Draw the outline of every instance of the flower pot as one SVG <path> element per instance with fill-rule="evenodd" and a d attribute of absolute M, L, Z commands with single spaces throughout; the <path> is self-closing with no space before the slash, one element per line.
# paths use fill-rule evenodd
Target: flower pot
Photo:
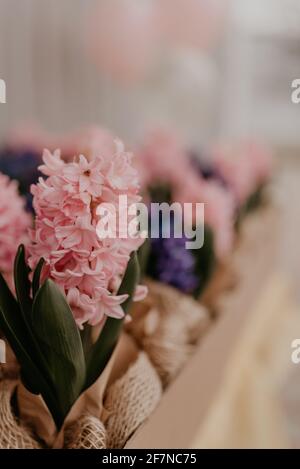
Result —
<path fill-rule="evenodd" d="M 194 345 L 207 330 L 211 322 L 207 310 L 192 298 L 179 292 L 172 287 L 148 280 L 147 283 L 149 290 L 148 296 L 145 300 L 134 307 L 132 313 L 133 319 L 127 326 L 127 331 L 135 338 L 142 348 L 146 352 L 157 371 L 161 379 L 164 387 L 171 382 L 185 364 L 193 350 Z"/>
<path fill-rule="evenodd" d="M 105 410 L 103 417 L 107 431 L 107 442 L 108 448 L 123 448 L 127 441 L 134 433 L 140 425 L 144 423 L 150 416 L 158 404 L 162 394 L 162 389 L 159 377 L 156 372 L 147 356 L 144 352 L 138 352 L 136 359 L 129 367 L 127 371 L 119 378 L 111 384 L 106 393 L 104 404 Z"/>
<path fill-rule="evenodd" d="M 0 422 L 0 449 L 39 449 L 41 446 L 34 438 L 29 428 L 19 422 L 19 420 L 14 413 L 11 402 L 13 394 L 16 388 L 16 381 L 0 381 L 0 413 L 1 417 Z"/>

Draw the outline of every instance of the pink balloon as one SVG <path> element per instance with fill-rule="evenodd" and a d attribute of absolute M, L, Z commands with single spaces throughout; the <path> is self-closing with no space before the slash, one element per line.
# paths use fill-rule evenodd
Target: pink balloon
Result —
<path fill-rule="evenodd" d="M 214 42 L 221 28 L 225 12 L 226 0 L 159 0 L 157 4 L 162 32 L 167 40 L 172 44 L 183 46 L 199 48 L 207 48 Z"/>
<path fill-rule="evenodd" d="M 126 84 L 138 81 L 144 78 L 150 67 L 155 56 L 157 44 L 157 24 L 153 4 L 137 0 L 101 0 L 90 22 L 89 40 L 90 51 L 94 60 L 100 69 L 107 75 L 115 80 Z"/>

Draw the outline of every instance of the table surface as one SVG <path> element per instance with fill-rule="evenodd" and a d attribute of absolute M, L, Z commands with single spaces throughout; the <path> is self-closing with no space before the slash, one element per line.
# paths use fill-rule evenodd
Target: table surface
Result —
<path fill-rule="evenodd" d="M 255 435 L 256 429 L 256 417 L 260 412 L 261 399 L 256 400 L 262 393 L 256 385 L 262 382 L 256 359 L 262 344 L 269 344 L 268 356 L 272 357 L 279 350 L 278 357 L 282 356 L 282 346 L 284 350 L 285 363 L 290 363 L 291 347 L 291 337 L 286 338 L 284 344 L 278 340 L 278 332 L 273 342 L 271 331 L 273 323 L 278 325 L 276 331 L 283 329 L 280 320 L 288 325 L 293 321 L 285 321 L 285 314 L 292 314 L 295 309 L 294 304 L 289 302 L 292 296 L 286 275 L 280 273 L 278 261 L 278 212 L 268 209 L 248 218 L 243 227 L 242 239 L 233 257 L 233 263 L 237 269 L 239 282 L 236 290 L 225 295 L 222 299 L 221 315 L 199 345 L 196 351 L 180 374 L 165 392 L 159 405 L 150 418 L 135 434 L 127 444 L 126 448 L 171 448 L 237 446 L 257 445 L 260 441 L 262 446 L 269 444 L 270 439 L 267 435 L 267 428 L 276 427 L 267 418 L 260 439 L 254 441 L 249 432 Z M 244 404 L 239 402 L 239 383 L 246 381 L 243 370 L 249 370 L 248 381 L 251 385 Z M 288 446 L 288 436 L 278 435 L 276 440 L 277 445 Z M 273 375 L 264 380 L 267 394 L 272 386 Z M 248 407 L 248 402 L 251 396 L 252 407 Z M 295 334 L 295 323 L 290 331 Z M 245 431 L 241 432 L 240 426 L 245 427 Z M 270 410 L 270 416 L 276 413 Z"/>

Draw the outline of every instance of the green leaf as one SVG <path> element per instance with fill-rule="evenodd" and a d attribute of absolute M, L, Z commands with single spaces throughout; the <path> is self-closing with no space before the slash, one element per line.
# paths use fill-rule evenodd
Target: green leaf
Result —
<path fill-rule="evenodd" d="M 63 421 L 60 417 L 60 412 L 54 391 L 45 378 L 44 374 L 39 369 L 33 361 L 29 354 L 29 351 L 25 349 L 22 343 L 12 330 L 3 311 L 0 308 L 0 326 L 4 333 L 21 366 L 21 377 L 24 384 L 30 392 L 37 394 L 42 394 L 43 397 L 49 409 L 54 417 L 54 421 L 59 429 L 63 422 Z"/>
<path fill-rule="evenodd" d="M 115 348 L 122 329 L 124 319 L 117 319 L 108 317 L 102 330 L 96 342 L 91 350 L 88 362 L 87 371 L 87 376 L 85 385 L 85 389 L 91 386 L 98 378 L 106 366 Z M 117 295 L 128 294 L 128 298 L 122 305 L 125 314 L 128 312 L 132 302 L 134 293 L 140 277 L 140 272 L 137 254 L 134 252 L 131 256 L 123 279 Z"/>
<path fill-rule="evenodd" d="M 39 371 L 28 353 L 27 350 L 23 344 L 25 342 L 23 336 L 19 337 L 12 328 L 9 323 L 6 315 L 2 309 L 0 309 L 0 327 L 3 332 L 13 351 L 16 356 L 19 363 L 22 369 L 22 372 L 24 376 L 24 385 L 26 381 L 26 386 L 28 390 L 35 394 L 40 394 Z"/>
<path fill-rule="evenodd" d="M 146 272 L 150 254 L 151 248 L 151 244 L 149 238 L 146 238 L 144 242 L 140 247 L 137 252 L 138 259 L 140 268 L 140 272 L 141 278 L 143 278 Z"/>
<path fill-rule="evenodd" d="M 19 305 L 7 285 L 2 275 L 0 273 L 0 295 L 1 327 L 5 335 L 16 355 L 22 368 L 25 359 L 25 364 L 24 377 L 26 374 L 26 382 L 31 392 L 38 393 L 40 392 L 35 380 L 36 370 L 32 373 L 27 373 L 30 367 L 28 367 L 28 356 L 30 359 L 30 363 L 32 364 L 44 374 L 46 381 L 48 378 L 47 369 L 45 361 L 34 337 L 28 325 L 23 316 Z M 24 353 L 26 353 L 27 358 L 24 358 Z"/>
<path fill-rule="evenodd" d="M 55 387 L 60 409 L 60 415 L 55 417 L 63 420 L 81 393 L 85 380 L 85 360 L 80 335 L 71 310 L 64 295 L 59 288 L 52 280 L 48 279 L 37 292 L 33 305 L 32 318 L 32 322 L 34 333 L 37 338 L 41 349 L 47 361 L 53 383 Z"/>
<path fill-rule="evenodd" d="M 18 304 L 16 300 L 3 277 L 1 273 L 0 274 L 0 309 L 3 311 L 11 311 L 12 316 L 20 316 L 20 317 L 23 323 L 22 315 Z"/>
<path fill-rule="evenodd" d="M 37 367 L 45 373 L 47 372 L 46 362 L 45 361 L 38 344 L 33 334 L 29 323 L 27 314 L 22 313 L 20 302 L 18 303 L 6 283 L 2 275 L 0 273 L 0 308 L 5 316 L 10 328 L 14 335 L 19 340 L 30 355 Z M 19 295 L 22 296 L 22 288 L 21 286 L 19 290 Z M 21 261 L 15 261 L 16 266 Z M 31 313 L 29 313 L 30 317 Z"/>
<path fill-rule="evenodd" d="M 172 192 L 171 187 L 167 184 L 157 184 L 149 187 L 148 190 L 150 197 L 152 203 L 163 203 L 165 202 L 170 204 L 172 200 Z"/>
<path fill-rule="evenodd" d="M 127 314 L 129 310 L 132 303 L 136 287 L 140 280 L 140 270 L 138 258 L 136 252 L 131 254 L 131 255 L 122 281 L 117 294 L 120 295 L 127 294 L 128 296 L 127 300 L 121 304 L 125 314 Z"/>
<path fill-rule="evenodd" d="M 43 258 L 41 258 L 38 263 L 36 267 L 33 275 L 32 288 L 32 293 L 34 299 L 40 286 L 40 278 L 41 272 L 45 262 Z"/>
<path fill-rule="evenodd" d="M 84 326 L 84 327 L 80 332 L 81 340 L 85 358 L 86 362 L 87 362 L 89 354 L 93 345 L 92 338 L 92 326 L 86 323 Z"/>
<path fill-rule="evenodd" d="M 0 300 L 1 320 L 2 328 L 11 346 L 17 355 L 20 345 L 22 350 L 31 351 L 34 347 L 24 318 L 19 305 L 7 285 L 2 275 L 0 273 Z M 30 376 L 27 381 L 30 382 Z M 17 351 L 15 351 L 15 347 L 17 347 Z M 33 388 L 37 391 L 34 385 Z"/>
<path fill-rule="evenodd" d="M 14 276 L 15 288 L 20 307 L 25 320 L 28 321 L 32 306 L 32 301 L 30 295 L 31 284 L 29 280 L 29 274 L 30 270 L 26 264 L 25 259 L 25 250 L 24 245 L 20 245 L 17 252 L 15 259 L 14 266 Z"/>

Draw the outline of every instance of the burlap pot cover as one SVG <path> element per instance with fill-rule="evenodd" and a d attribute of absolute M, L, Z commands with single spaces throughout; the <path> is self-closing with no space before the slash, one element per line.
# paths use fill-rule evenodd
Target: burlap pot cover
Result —
<path fill-rule="evenodd" d="M 35 441 L 30 432 L 29 429 L 19 423 L 12 411 L 11 402 L 11 398 L 17 383 L 10 381 L 2 381 L 0 384 L 0 449 L 39 449 L 40 445 Z"/>
<path fill-rule="evenodd" d="M 158 376 L 147 356 L 144 352 L 140 352 L 135 362 L 131 365 L 123 376 L 115 381 L 108 389 L 106 395 L 104 403 L 105 411 L 105 423 L 107 431 L 107 448 L 123 448 L 127 441 L 142 423 L 148 418 L 159 402 L 162 394 L 162 387 Z"/>
<path fill-rule="evenodd" d="M 87 414 L 79 418 L 78 421 L 66 427 L 64 437 L 65 437 L 64 444 L 65 449 L 106 449 L 106 431 L 104 426 L 101 421 L 92 415 Z"/>
<path fill-rule="evenodd" d="M 102 414 L 102 393 L 98 391 L 94 395 L 94 399 L 85 400 L 83 407 L 81 406 L 81 412 L 84 412 L 82 416 L 66 426 L 65 431 L 64 444 L 67 449 L 102 449 L 107 447 L 107 439 L 105 426 L 101 423 L 99 410 Z M 110 361 L 110 365 L 106 369 L 106 376 L 102 385 L 109 386 L 127 371 L 131 363 L 136 361 L 139 352 L 136 344 L 131 337 L 123 333 L 115 350 L 113 360 Z M 101 401 L 97 407 L 95 405 L 99 398 Z M 108 415 L 105 408 L 104 415 Z M 90 404 L 94 401 L 93 405 Z"/>
<path fill-rule="evenodd" d="M 33 437 L 29 429 L 23 425 L 19 423 L 12 411 L 11 404 L 11 398 L 16 386 L 16 382 L 2 381 L 0 384 L 0 449 L 38 449 L 42 447 L 39 444 Z M 65 431 L 65 447 L 69 449 L 102 449 L 106 447 L 106 430 L 100 420 L 92 416 L 87 414 L 78 419 L 78 421 L 67 427 Z"/>
<path fill-rule="evenodd" d="M 111 397 L 111 390 L 116 389 L 113 385 L 118 381 L 127 383 L 127 376 L 130 382 L 129 393 L 135 401 L 140 402 L 135 397 L 134 390 L 136 386 L 141 396 L 141 388 L 146 389 L 145 408 L 141 404 L 136 410 L 131 406 L 130 415 L 134 415 L 134 419 L 124 429 L 127 436 L 151 413 L 153 400 L 157 403 L 161 395 L 161 385 L 159 379 L 145 354 L 141 355 L 135 341 L 128 335 L 122 334 L 118 345 L 114 354 L 114 358 L 101 376 L 99 382 L 90 388 L 88 393 L 81 396 L 72 409 L 62 429 L 57 435 L 53 420 L 41 397 L 29 393 L 19 381 L 3 381 L 0 390 L 0 401 L 5 403 L 6 407 L 1 414 L 3 414 L 2 425 L 5 421 L 11 432 L 11 437 L 5 428 L 3 432 L 8 439 L 10 443 L 3 440 L 3 447 L 28 448 L 41 446 L 31 437 L 27 427 L 34 428 L 39 437 L 38 441 L 43 441 L 42 447 L 77 449 L 102 449 L 107 447 L 106 438 L 106 430 L 100 418 L 101 408 L 103 411 L 102 395 L 108 382 L 109 393 Z M 20 426 L 12 411 L 10 404 L 11 396 L 17 389 L 17 403 L 21 417 L 22 426 Z M 108 405 L 109 411 L 104 408 L 104 414 L 110 418 L 113 414 L 114 406 Z M 22 442 L 19 435 L 31 442 L 30 446 Z M 10 440 L 16 439 L 15 447 Z M 10 422 L 6 419 L 9 414 Z M 129 398 L 129 404 L 133 402 Z M 109 403 L 109 398 L 105 400 Z"/>
<path fill-rule="evenodd" d="M 132 314 L 133 320 L 126 326 L 128 331 L 137 341 L 146 352 L 156 369 L 161 379 L 164 386 L 174 379 L 187 360 L 193 349 L 193 346 L 208 329 L 211 322 L 208 311 L 201 305 L 190 297 L 179 292 L 173 288 L 159 283 L 147 280 L 149 295 L 144 301 L 135 305 Z"/>
<path fill-rule="evenodd" d="M 20 417 L 21 421 L 31 427 L 45 447 L 59 449 L 63 447 L 65 439 L 64 433 L 69 426 L 79 429 L 77 423 L 83 421 L 86 426 L 82 428 L 85 434 L 82 438 L 86 440 L 89 429 L 94 433 L 96 428 L 96 421 L 98 426 L 99 434 L 96 439 L 91 434 L 92 444 L 100 444 L 103 448 L 103 426 L 100 420 L 103 408 L 103 397 L 109 381 L 115 361 L 123 363 L 125 359 L 131 353 L 128 350 L 129 345 L 126 335 L 122 334 L 116 348 L 111 357 L 104 370 L 94 384 L 83 393 L 77 400 L 71 409 L 65 420 L 64 424 L 60 432 L 57 432 L 53 419 L 45 403 L 40 395 L 35 395 L 28 391 L 20 381 L 17 385 L 17 398 Z M 69 445 L 73 447 L 73 443 L 70 440 L 70 430 L 67 440 Z M 74 445 L 78 445 L 75 440 Z M 131 342 L 133 338 L 129 338 Z"/>

